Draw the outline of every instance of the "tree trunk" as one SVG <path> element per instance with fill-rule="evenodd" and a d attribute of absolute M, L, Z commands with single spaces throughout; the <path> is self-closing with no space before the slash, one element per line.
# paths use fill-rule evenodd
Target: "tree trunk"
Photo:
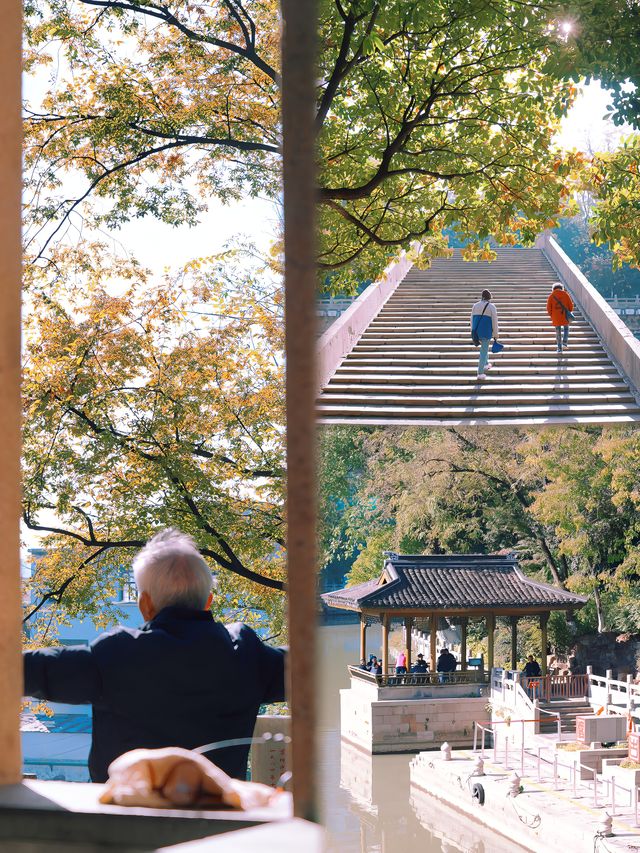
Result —
<path fill-rule="evenodd" d="M 552 575 L 555 585 L 565 590 L 565 584 L 558 570 L 558 566 L 544 537 L 540 532 L 536 532 L 536 539 L 541 549 Z"/>
<path fill-rule="evenodd" d="M 607 630 L 605 620 L 601 597 L 599 583 L 594 590 L 594 599 L 597 617 L 597 629 L 598 633 L 603 633 Z"/>

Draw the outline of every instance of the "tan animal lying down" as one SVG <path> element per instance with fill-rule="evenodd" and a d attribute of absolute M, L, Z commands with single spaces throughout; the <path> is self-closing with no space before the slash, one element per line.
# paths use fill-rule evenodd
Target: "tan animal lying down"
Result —
<path fill-rule="evenodd" d="M 109 778 L 99 799 L 103 803 L 157 808 L 175 806 L 225 806 L 243 810 L 271 805 L 281 796 L 281 792 L 264 784 L 241 781 L 232 778 L 202 755 L 177 747 L 160 749 L 137 749 L 126 753 L 114 760 L 109 767 Z"/>

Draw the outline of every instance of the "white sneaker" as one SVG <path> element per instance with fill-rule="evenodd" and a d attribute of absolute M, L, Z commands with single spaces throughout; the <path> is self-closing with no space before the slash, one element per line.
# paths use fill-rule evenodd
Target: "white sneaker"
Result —
<path fill-rule="evenodd" d="M 485 367 L 485 371 L 488 370 L 490 370 L 493 366 L 493 364 L 491 363 L 487 363 Z"/>
<path fill-rule="evenodd" d="M 481 373 L 477 375 L 477 379 L 479 380 L 483 380 L 487 378 L 486 374 L 485 373 Z"/>

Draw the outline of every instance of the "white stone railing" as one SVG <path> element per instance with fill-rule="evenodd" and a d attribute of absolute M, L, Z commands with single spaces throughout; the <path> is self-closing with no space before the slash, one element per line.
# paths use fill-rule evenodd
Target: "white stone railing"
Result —
<path fill-rule="evenodd" d="M 570 259 L 550 234 L 546 233 L 538 238 L 536 244 L 542 251 L 570 291 L 576 302 L 598 335 L 607 353 L 628 382 L 634 395 L 640 400 L 640 342 L 635 337 L 633 332 L 625 325 L 605 299 L 593 286 L 579 269 Z"/>
<path fill-rule="evenodd" d="M 317 383 L 319 391 L 326 385 L 344 357 L 351 351 L 363 333 L 414 264 L 404 251 L 399 260 L 393 261 L 385 270 L 379 280 L 369 285 L 341 316 L 329 327 L 319 339 L 317 347 Z M 411 251 L 418 254 L 421 247 L 417 245 Z"/>
<path fill-rule="evenodd" d="M 526 684 L 529 680 L 518 671 L 498 668 L 493 668 L 491 678 L 491 692 L 492 718 L 508 716 L 511 720 L 517 720 L 523 724 L 522 731 L 523 735 L 530 736 L 539 732 L 541 719 L 552 718 L 557 728 L 557 737 L 561 739 L 560 715 L 554 711 L 550 711 L 540 708 L 539 701 L 527 692 Z"/>
<path fill-rule="evenodd" d="M 491 697 L 493 701 L 500 702 L 505 707 L 525 713 L 534 712 L 534 703 L 523 688 L 520 681 L 521 675 L 520 671 L 498 668 L 493 668 L 491 679 Z"/>
<path fill-rule="evenodd" d="M 604 713 L 616 713 L 630 716 L 636 723 L 640 723 L 640 684 L 633 683 L 632 676 L 628 675 L 625 681 L 613 679 L 611 670 L 607 670 L 605 677 L 592 674 L 591 667 L 586 667 L 589 681 L 589 701 L 594 709 L 604 708 Z"/>

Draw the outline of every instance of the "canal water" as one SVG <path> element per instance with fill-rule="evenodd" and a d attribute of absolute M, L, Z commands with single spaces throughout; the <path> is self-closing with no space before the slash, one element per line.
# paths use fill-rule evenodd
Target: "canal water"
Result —
<path fill-rule="evenodd" d="M 318 649 L 319 706 L 318 711 L 319 790 L 322 821 L 329 831 L 329 853 L 455 853 L 524 853 L 520 846 L 472 821 L 437 799 L 410 785 L 409 766 L 412 755 L 371 756 L 340 738 L 340 717 L 339 690 L 350 686 L 346 666 L 358 661 L 359 653 L 359 633 L 357 624 L 320 626 Z M 368 652 L 380 654 L 380 637 L 373 626 L 367 630 Z"/>

